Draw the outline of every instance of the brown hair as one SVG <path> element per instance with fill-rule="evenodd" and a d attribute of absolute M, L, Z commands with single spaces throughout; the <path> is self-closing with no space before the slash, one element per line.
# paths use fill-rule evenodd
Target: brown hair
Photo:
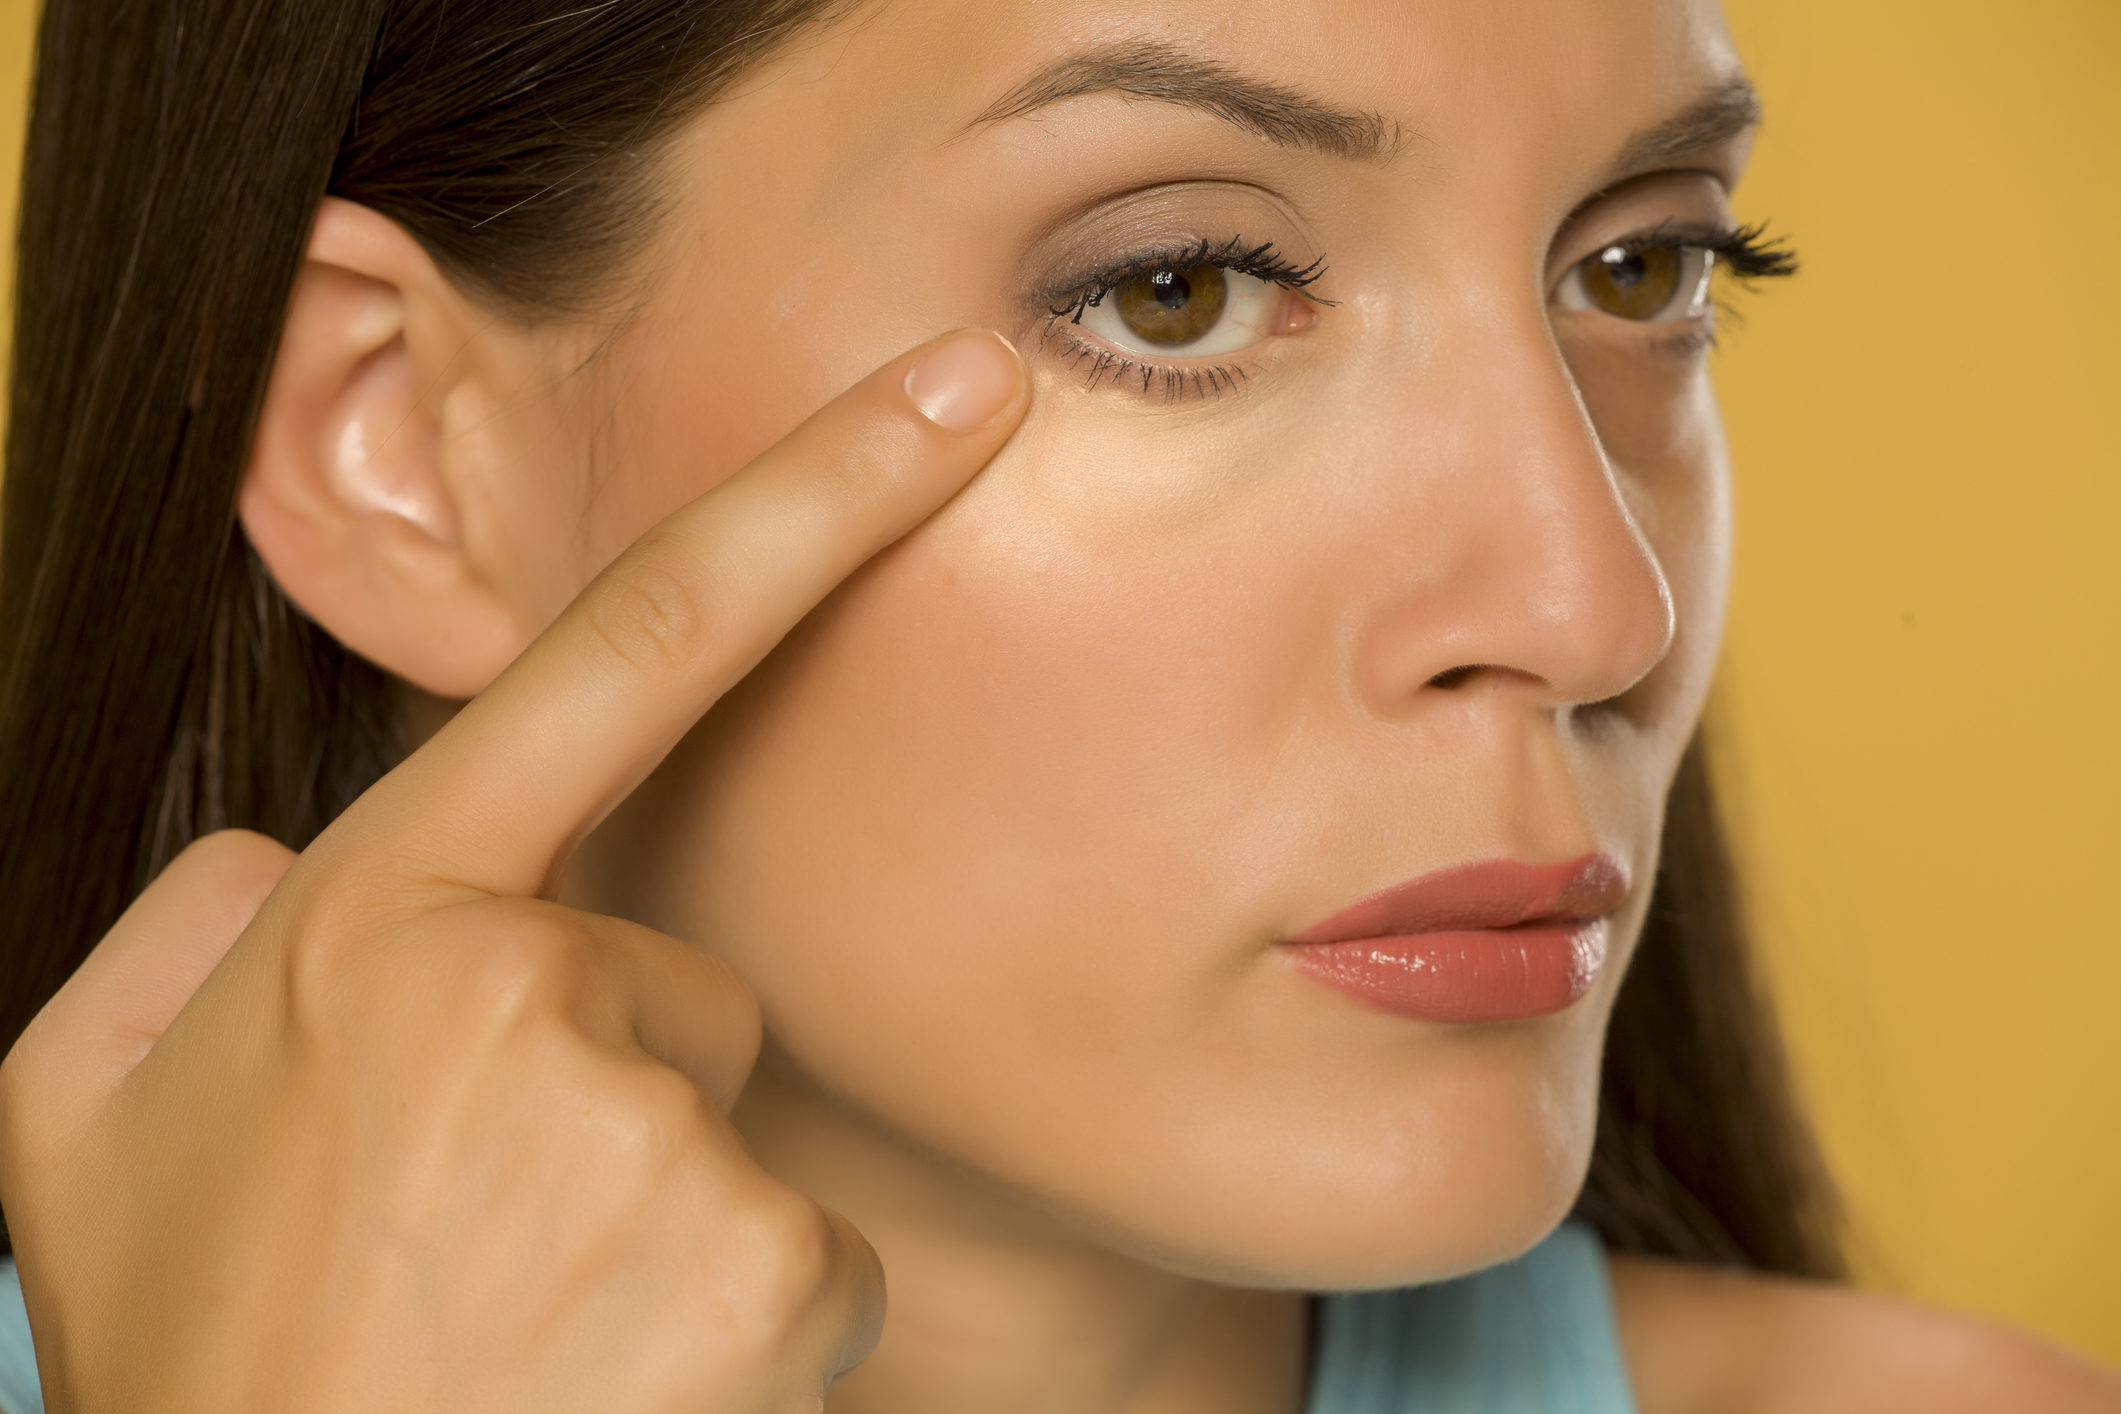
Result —
<path fill-rule="evenodd" d="M 1746 1266 L 1789 1275 L 1843 1277 L 1839 1203 L 1794 1094 L 1769 999 L 1752 963 L 1737 875 L 1715 796 L 1707 751 L 1698 733 L 1682 760 L 1667 802 L 1658 874 L 1646 922 L 1607 1032 L 1593 1159 L 1577 1209 L 1615 1249 Z"/>
<path fill-rule="evenodd" d="M 656 210 L 659 141 L 761 56 L 841 6 L 832 0 L 46 0 L 24 181 L 4 510 L 0 512 L 0 782 L 0 1042 L 10 1043 L 148 879 L 199 834 L 242 825 L 300 848 L 395 761 L 390 682 L 307 621 L 277 589 L 236 526 L 235 497 L 311 220 L 327 192 L 370 206 L 406 226 L 465 289 L 524 317 L 589 309 L 615 293 L 606 281 Z M 1829 1192 L 1787 1083 L 1772 1021 L 1751 973 L 1730 866 L 1698 744 L 1674 788 L 1650 924 L 1613 1018 L 1592 1170 L 1579 1209 L 1616 1247 L 1819 1276 L 1840 1271 Z"/>

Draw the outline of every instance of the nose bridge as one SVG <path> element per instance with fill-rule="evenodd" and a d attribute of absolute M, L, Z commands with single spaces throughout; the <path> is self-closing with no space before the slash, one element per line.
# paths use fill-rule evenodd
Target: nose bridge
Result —
<path fill-rule="evenodd" d="M 1409 390 L 1401 416 L 1421 419 L 1431 434 L 1415 439 L 1431 464 L 1394 467 L 1397 482 L 1419 490 L 1420 514 L 1401 522 L 1423 541 L 1418 552 L 1399 561 L 1412 569 L 1381 590 L 1370 631 L 1363 635 L 1360 678 L 1379 711 L 1398 712 L 1425 689 L 1452 688 L 1484 669 L 1539 684 L 1542 696 L 1559 706 L 1615 697 L 1648 673 L 1669 649 L 1674 629 L 1671 596 L 1660 564 L 1624 499 L 1566 364 L 1540 310 L 1478 320 Z"/>

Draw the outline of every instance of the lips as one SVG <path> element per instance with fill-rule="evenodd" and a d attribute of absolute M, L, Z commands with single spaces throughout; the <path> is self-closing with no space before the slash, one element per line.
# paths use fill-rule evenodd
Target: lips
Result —
<path fill-rule="evenodd" d="M 1594 854 L 1561 863 L 1533 864 L 1509 860 L 1482 861 L 1426 875 L 1370 896 L 1286 939 L 1295 965 L 1318 980 L 1387 1011 L 1428 1021 L 1474 1023 L 1524 1019 L 1558 1012 L 1589 992 L 1606 960 L 1609 915 L 1625 901 L 1629 887 L 1626 870 L 1608 854 Z"/>

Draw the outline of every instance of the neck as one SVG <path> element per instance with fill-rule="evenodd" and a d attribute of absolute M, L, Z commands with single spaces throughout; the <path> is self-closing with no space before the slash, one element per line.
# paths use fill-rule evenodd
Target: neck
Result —
<path fill-rule="evenodd" d="M 889 1313 L 877 1352 L 830 1393 L 831 1414 L 1154 1414 L 1301 1414 L 1307 1338 L 1303 1296 L 1221 1286 L 1175 1274 L 1101 1243 L 1024 1195 L 933 1154 L 824 1094 L 770 1045 L 734 1117 L 757 1157 L 770 1171 L 851 1220 L 877 1249 L 888 1279 Z"/>

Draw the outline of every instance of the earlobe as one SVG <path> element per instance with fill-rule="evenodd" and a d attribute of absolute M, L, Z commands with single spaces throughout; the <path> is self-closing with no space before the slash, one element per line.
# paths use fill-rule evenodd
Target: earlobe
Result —
<path fill-rule="evenodd" d="M 509 604 L 467 548 L 464 515 L 446 456 L 441 409 L 451 392 L 423 364 L 416 323 L 447 324 L 448 305 L 462 300 L 408 234 L 376 212 L 328 199 L 319 215 L 306 264 L 298 277 L 238 505 L 244 531 L 284 591 L 310 616 L 349 648 L 426 691 L 451 699 L 475 695 L 520 651 L 524 638 Z M 411 316 L 421 303 L 444 308 L 421 322 Z M 463 360 L 427 358 L 446 369 Z"/>

